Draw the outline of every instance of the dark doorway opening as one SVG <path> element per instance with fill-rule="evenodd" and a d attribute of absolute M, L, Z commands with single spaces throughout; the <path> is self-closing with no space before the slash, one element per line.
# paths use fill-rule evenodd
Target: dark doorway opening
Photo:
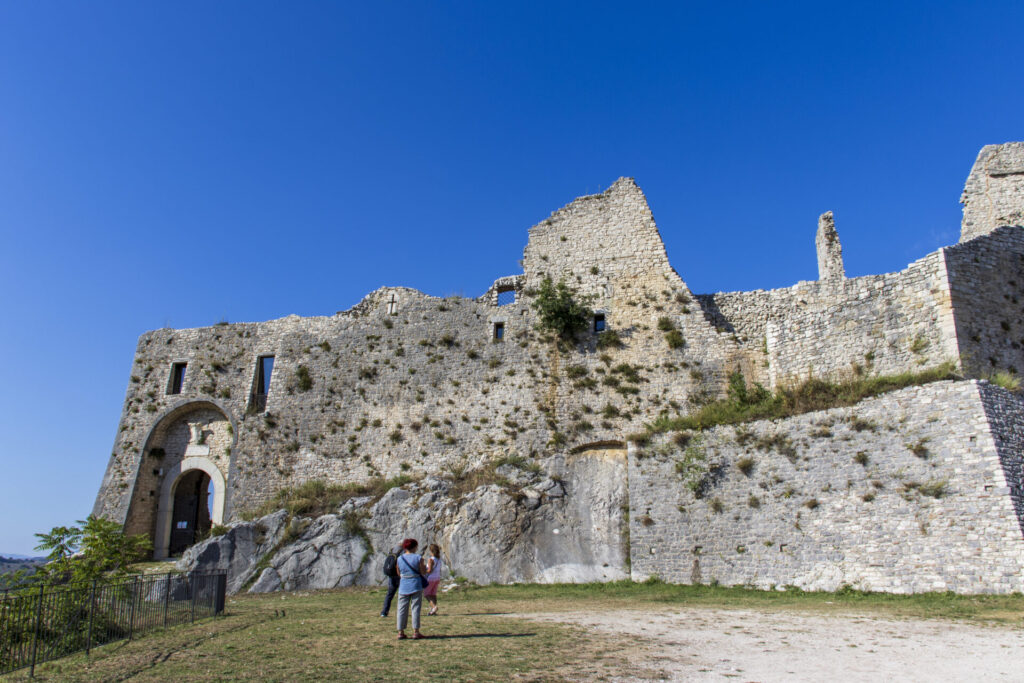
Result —
<path fill-rule="evenodd" d="M 170 556 L 180 555 L 183 551 L 207 535 L 211 527 L 212 482 L 209 476 L 201 470 L 192 470 L 182 475 L 175 489 L 171 525 L 171 531 L 168 551 Z"/>

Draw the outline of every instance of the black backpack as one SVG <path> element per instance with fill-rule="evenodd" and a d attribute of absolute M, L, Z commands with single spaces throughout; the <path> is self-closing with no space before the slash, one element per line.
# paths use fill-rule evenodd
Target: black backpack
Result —
<path fill-rule="evenodd" d="M 397 567 L 397 556 L 391 551 L 386 557 L 383 564 L 383 572 L 385 577 L 393 577 L 398 576 Z"/>

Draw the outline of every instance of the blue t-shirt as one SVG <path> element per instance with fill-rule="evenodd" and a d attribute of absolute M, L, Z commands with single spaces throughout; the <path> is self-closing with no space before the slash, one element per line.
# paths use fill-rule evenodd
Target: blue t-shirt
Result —
<path fill-rule="evenodd" d="M 421 560 L 421 555 L 414 553 L 405 553 L 399 556 L 397 563 L 397 569 L 401 577 L 398 594 L 402 595 L 412 594 L 422 590 L 418 577 L 419 567 Z"/>

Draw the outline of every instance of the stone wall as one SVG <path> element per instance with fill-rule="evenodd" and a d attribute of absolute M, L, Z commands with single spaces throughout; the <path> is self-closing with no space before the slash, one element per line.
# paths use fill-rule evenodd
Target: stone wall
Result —
<path fill-rule="evenodd" d="M 754 363 L 753 378 L 771 386 L 805 379 L 809 376 L 832 377 L 861 370 L 881 374 L 898 373 L 937 365 L 947 361 L 959 362 L 944 255 L 941 250 L 909 265 L 905 270 L 894 273 L 826 281 L 801 282 L 792 287 L 767 291 L 720 293 L 698 297 L 709 321 L 737 339 L 755 359 L 759 349 L 761 363 Z"/>
<path fill-rule="evenodd" d="M 965 243 L 944 248 L 951 289 L 952 300 L 956 321 L 956 336 L 965 370 L 972 376 L 983 376 L 996 371 L 1009 371 L 1019 375 L 1024 372 L 1024 266 L 1024 228 L 1004 227 Z"/>
<path fill-rule="evenodd" d="M 1024 142 L 1013 142 L 1000 145 L 988 145 L 982 148 L 967 179 L 961 199 L 963 211 L 961 242 L 965 242 L 1007 225 L 1018 226 L 1024 225 Z"/>
<path fill-rule="evenodd" d="M 706 431 L 682 447 L 669 438 L 632 451 L 629 463 L 630 529 L 633 579 L 654 575 L 675 583 L 719 583 L 765 587 L 792 585 L 811 590 L 834 590 L 845 584 L 860 589 L 901 593 L 950 590 L 962 593 L 1010 592 L 1024 590 L 1024 538 L 1021 531 L 1019 482 L 1012 497 L 1006 476 L 1019 477 L 1021 465 L 1021 399 L 981 381 L 942 382 L 883 395 L 853 407 Z M 687 462 L 706 465 L 689 469 Z"/>

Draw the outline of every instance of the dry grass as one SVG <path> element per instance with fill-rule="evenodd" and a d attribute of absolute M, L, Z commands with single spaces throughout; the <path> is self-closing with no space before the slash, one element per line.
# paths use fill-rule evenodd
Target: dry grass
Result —
<path fill-rule="evenodd" d="M 636 661 L 653 661 L 644 653 L 648 644 L 627 636 L 599 635 L 576 626 L 535 622 L 516 617 L 522 614 L 587 611 L 596 620 L 607 610 L 672 610 L 713 607 L 768 612 L 787 611 L 838 616 L 867 615 L 892 618 L 939 618 L 1024 628 L 1024 596 L 958 596 L 944 593 L 903 596 L 845 591 L 825 593 L 762 591 L 706 586 L 673 586 L 654 581 L 645 583 L 468 587 L 440 596 L 442 617 L 424 617 L 423 631 L 430 637 L 423 641 L 396 641 L 394 620 L 377 618 L 383 591 L 362 589 L 236 597 L 229 600 L 226 616 L 175 628 L 133 641 L 96 649 L 90 658 L 77 655 L 38 667 L 36 679 L 54 681 L 262 680 L 279 681 L 348 680 L 558 681 L 563 680 L 609 681 L 628 677 L 657 678 L 659 672 L 637 666 Z M 26 671 L 12 676 L 12 680 L 29 680 Z"/>

